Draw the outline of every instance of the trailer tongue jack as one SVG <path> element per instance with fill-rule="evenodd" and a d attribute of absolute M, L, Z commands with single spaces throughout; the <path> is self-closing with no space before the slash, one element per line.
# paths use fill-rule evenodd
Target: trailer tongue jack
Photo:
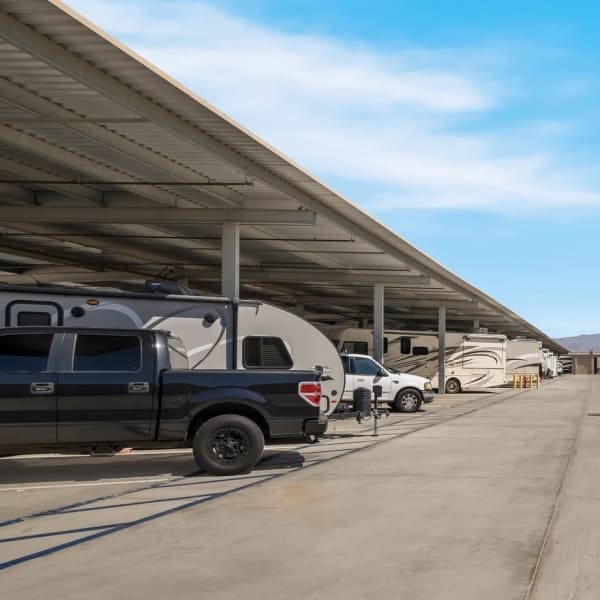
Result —
<path fill-rule="evenodd" d="M 389 417 L 389 410 L 379 408 L 378 402 L 383 392 L 381 385 L 374 385 L 372 390 L 365 387 L 356 388 L 353 392 L 353 402 L 351 411 L 335 413 L 330 417 L 330 420 L 342 420 L 354 418 L 359 424 L 373 418 L 373 436 L 378 436 L 378 420 L 383 416 Z"/>
<path fill-rule="evenodd" d="M 389 412 L 386 408 L 383 413 L 380 412 L 378 406 L 378 401 L 382 394 L 383 390 L 381 385 L 373 385 L 373 393 L 374 399 L 372 409 L 373 422 L 374 430 L 372 436 L 379 436 L 378 432 L 377 425 L 379 419 L 385 414 L 387 419 Z"/>

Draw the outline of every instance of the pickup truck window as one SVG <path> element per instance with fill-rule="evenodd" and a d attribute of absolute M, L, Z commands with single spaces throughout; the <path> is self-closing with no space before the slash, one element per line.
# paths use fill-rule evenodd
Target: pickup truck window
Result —
<path fill-rule="evenodd" d="M 76 340 L 73 365 L 73 371 L 138 371 L 141 366 L 141 346 L 140 339 L 136 336 L 122 335 L 78 334 Z"/>
<path fill-rule="evenodd" d="M 348 374 L 352 373 L 352 362 L 350 358 L 351 357 L 341 355 L 341 357 L 345 375 L 346 374 Z"/>
<path fill-rule="evenodd" d="M 293 366 L 293 362 L 282 339 L 277 337 L 263 337 L 254 336 L 244 338 L 243 345 L 243 352 L 242 361 L 245 368 L 254 369 L 258 368 L 273 369 L 288 369 Z"/>
<path fill-rule="evenodd" d="M 381 367 L 376 363 L 369 358 L 361 357 L 354 357 L 355 373 L 358 375 L 368 375 L 375 376 L 379 371 Z"/>
<path fill-rule="evenodd" d="M 0 372 L 40 372 L 47 370 L 48 358 L 53 338 L 53 334 L 12 334 L 8 335 L 0 335 Z"/>

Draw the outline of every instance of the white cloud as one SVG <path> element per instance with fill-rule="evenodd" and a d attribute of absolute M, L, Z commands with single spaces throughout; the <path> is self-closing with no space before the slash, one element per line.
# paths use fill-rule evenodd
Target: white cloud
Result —
<path fill-rule="evenodd" d="M 400 48 L 383 50 L 310 35 L 285 34 L 228 14 L 204 3 L 190 0 L 149 4 L 140 0 L 71 0 L 74 7 L 186 85 L 318 175 L 333 181 L 353 200 L 372 210 L 393 210 L 407 206 L 462 208 L 496 211 L 539 210 L 553 206 L 600 205 L 600 195 L 583 183 L 582 173 L 575 173 L 562 166 L 552 148 L 563 131 L 559 123 L 533 124 L 528 135 L 520 125 L 512 137 L 510 131 L 493 132 L 471 124 L 468 135 L 460 127 L 501 110 L 503 99 L 517 91 L 507 89 L 500 76 L 492 77 L 494 58 L 489 73 L 475 67 L 472 58 L 460 67 L 454 50 L 451 65 L 444 63 L 444 53 L 436 49 Z M 552 133 L 553 145 L 548 145 L 548 133 Z"/>

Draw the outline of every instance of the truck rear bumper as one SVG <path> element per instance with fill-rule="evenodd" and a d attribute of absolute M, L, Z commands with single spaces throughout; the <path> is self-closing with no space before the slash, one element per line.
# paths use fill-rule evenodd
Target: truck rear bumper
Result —
<path fill-rule="evenodd" d="M 300 438 L 306 435 L 320 435 L 326 431 L 328 424 L 328 419 L 327 415 L 323 414 L 316 417 L 309 418 L 281 419 L 275 419 L 270 422 L 270 437 L 275 439 L 280 438 Z"/>
<path fill-rule="evenodd" d="M 327 429 L 328 425 L 328 416 L 323 414 L 318 417 L 318 419 L 313 419 L 305 421 L 304 428 L 304 433 L 307 435 L 319 435 L 325 433 Z"/>

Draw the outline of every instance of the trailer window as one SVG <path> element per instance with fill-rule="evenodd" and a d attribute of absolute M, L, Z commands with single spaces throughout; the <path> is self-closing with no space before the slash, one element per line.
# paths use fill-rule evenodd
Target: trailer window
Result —
<path fill-rule="evenodd" d="M 368 354 L 368 343 L 360 341 L 345 341 L 342 347 L 341 352 L 349 354 Z"/>
<path fill-rule="evenodd" d="M 141 346 L 140 339 L 135 336 L 88 334 L 78 334 L 76 340 L 73 365 L 73 371 L 139 371 L 141 364 Z"/>
<path fill-rule="evenodd" d="M 45 371 L 47 368 L 49 353 L 53 338 L 52 334 L 13 334 L 0 336 L 0 372 L 36 372 Z"/>
<path fill-rule="evenodd" d="M 45 312 L 29 311 L 20 311 L 17 316 L 17 326 L 51 326 L 51 317 L 50 313 Z"/>
<path fill-rule="evenodd" d="M 383 350 L 384 354 L 387 354 L 389 349 L 389 341 L 387 337 L 384 337 L 383 340 Z"/>
<path fill-rule="evenodd" d="M 250 369 L 288 369 L 293 366 L 293 362 L 282 339 L 277 337 L 262 337 L 254 336 L 252 337 L 246 337 L 243 341 L 243 354 L 242 359 L 244 367 Z"/>
<path fill-rule="evenodd" d="M 411 352 L 411 338 L 407 336 L 402 336 L 400 339 L 400 346 L 401 354 L 410 354 Z"/>
<path fill-rule="evenodd" d="M 423 346 L 414 346 L 412 350 L 412 354 L 416 356 L 420 356 L 429 354 L 429 350 L 427 347 Z"/>

